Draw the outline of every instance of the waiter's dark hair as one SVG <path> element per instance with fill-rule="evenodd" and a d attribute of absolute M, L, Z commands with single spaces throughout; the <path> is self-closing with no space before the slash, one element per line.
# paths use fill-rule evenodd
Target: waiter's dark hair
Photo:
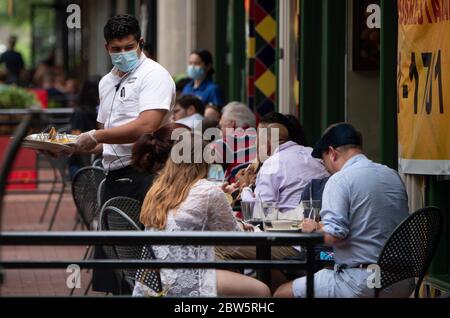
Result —
<path fill-rule="evenodd" d="M 104 28 L 104 37 L 107 43 L 115 39 L 122 39 L 130 35 L 132 35 L 138 42 L 141 37 L 141 31 L 138 20 L 134 16 L 127 14 L 121 15 L 116 15 L 110 18 L 107 22 Z"/>
<path fill-rule="evenodd" d="M 212 79 L 212 77 L 214 73 L 213 62 L 213 58 L 211 52 L 205 49 L 199 49 L 192 52 L 191 53 L 191 54 L 195 54 L 199 56 L 202 61 L 203 62 L 204 62 L 206 66 L 210 65 L 211 66 L 208 71 L 207 78 Z"/>

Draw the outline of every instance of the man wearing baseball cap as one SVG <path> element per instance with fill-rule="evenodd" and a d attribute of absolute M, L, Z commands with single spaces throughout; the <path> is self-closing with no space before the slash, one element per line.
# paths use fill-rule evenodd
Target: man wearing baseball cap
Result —
<path fill-rule="evenodd" d="M 409 215 L 407 195 L 404 185 L 397 172 L 386 166 L 372 162 L 362 152 L 362 135 L 349 123 L 340 123 L 329 126 L 313 149 L 312 156 L 323 160 L 327 169 L 332 175 L 325 186 L 322 199 L 321 223 L 306 218 L 302 228 L 304 232 L 323 232 L 325 243 L 333 246 L 336 264 L 333 268 L 321 270 L 314 275 L 315 297 L 374 297 L 374 283 L 369 277 L 377 277 L 369 265 L 376 264 L 383 246 L 397 225 Z M 302 277 L 279 287 L 275 294 L 276 297 L 306 297 L 306 278 Z M 382 295 L 386 297 L 408 297 L 414 289 L 414 279 L 398 283 L 385 290 Z"/>

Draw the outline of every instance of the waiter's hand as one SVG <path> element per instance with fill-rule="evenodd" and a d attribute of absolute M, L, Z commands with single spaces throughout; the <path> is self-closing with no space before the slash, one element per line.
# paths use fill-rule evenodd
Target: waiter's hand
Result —
<path fill-rule="evenodd" d="M 95 137 L 95 130 L 91 130 L 91 131 L 80 134 L 74 147 L 76 152 L 88 152 L 92 150 L 96 147 L 98 143 Z"/>

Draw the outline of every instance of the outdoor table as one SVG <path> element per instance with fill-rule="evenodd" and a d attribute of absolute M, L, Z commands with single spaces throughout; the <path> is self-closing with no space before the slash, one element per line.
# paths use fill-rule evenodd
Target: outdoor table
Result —
<path fill-rule="evenodd" d="M 259 244 L 261 245 L 256 245 L 256 260 L 271 260 L 271 245 L 263 244 Z M 271 273 L 270 269 L 263 269 L 257 271 L 257 278 L 270 286 L 271 280 Z M 308 233 L 303 233 L 299 230 L 296 234 L 290 231 L 281 231 L 283 230 L 276 231 L 272 231 L 268 232 L 261 229 L 261 232 L 256 233 L 277 234 L 285 234 L 283 235 L 290 234 L 297 235 L 301 234 L 300 238 L 301 237 L 307 237 Z M 296 242 L 295 244 L 291 244 L 290 246 L 295 245 L 301 245 Z"/>
<path fill-rule="evenodd" d="M 0 237 L 0 245 L 102 245 L 131 245 L 135 244 L 164 245 L 244 246 L 257 246 L 257 260 L 210 261 L 176 261 L 150 260 L 99 260 L 29 261 L 25 260 L 15 261 L 0 261 L 0 268 L 10 269 L 53 268 L 65 268 L 72 264 L 76 264 L 83 268 L 141 268 L 145 266 L 156 268 L 215 268 L 219 269 L 246 268 L 254 268 L 261 271 L 259 276 L 266 284 L 270 284 L 270 272 L 267 274 L 268 269 L 297 269 L 302 268 L 306 269 L 307 298 L 314 297 L 314 246 L 323 243 L 323 235 L 319 233 L 306 233 L 224 232 L 207 231 L 203 232 L 192 232 L 186 231 L 170 232 L 130 231 L 108 232 L 96 231 L 98 232 L 1 232 Z M 304 245 L 307 249 L 306 262 L 298 261 L 276 261 L 270 260 L 270 246 L 287 246 L 289 245 Z"/>

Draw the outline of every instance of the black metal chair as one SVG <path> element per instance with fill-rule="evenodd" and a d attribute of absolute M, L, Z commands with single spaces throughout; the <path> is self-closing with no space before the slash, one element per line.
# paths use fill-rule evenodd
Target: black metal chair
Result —
<path fill-rule="evenodd" d="M 100 207 L 102 206 L 103 198 L 105 191 L 105 186 L 106 178 L 100 182 L 100 183 L 98 187 L 97 194 L 97 203 L 98 207 Z"/>
<path fill-rule="evenodd" d="M 127 213 L 117 207 L 118 206 L 105 206 L 102 210 L 100 218 L 100 230 L 105 231 L 140 231 L 141 229 L 127 214 Z M 117 245 L 113 246 L 104 246 L 102 247 L 106 254 L 108 259 L 139 259 L 142 248 L 143 247 L 138 245 L 134 246 L 122 246 Z M 118 269 L 114 271 L 117 282 L 117 286 L 120 286 L 120 294 L 125 294 L 133 289 L 131 287 L 133 284 L 129 281 L 134 278 L 136 271 L 135 269 Z M 123 287 L 123 281 L 127 284 L 130 290 L 124 292 Z M 128 199 L 131 201 L 126 205 L 131 205 L 132 199 Z M 138 201 L 136 201 L 136 206 L 140 205 Z"/>
<path fill-rule="evenodd" d="M 161 279 L 159 269 L 154 269 L 147 268 L 143 269 L 138 269 L 136 272 L 135 281 L 140 283 L 148 287 L 152 291 L 152 295 L 148 295 L 151 296 L 158 297 L 163 296 L 163 291 Z M 156 259 L 156 257 L 152 248 L 150 245 L 144 245 L 142 249 L 141 259 L 145 260 Z"/>
<path fill-rule="evenodd" d="M 105 202 L 102 207 L 100 212 L 99 219 L 102 223 L 105 219 L 105 214 L 111 210 L 114 211 L 121 211 L 137 225 L 139 230 L 143 230 L 144 228 L 139 219 L 140 217 L 141 203 L 134 199 L 127 197 L 114 197 Z M 107 224 L 101 223 L 103 230 Z"/>
<path fill-rule="evenodd" d="M 77 210 L 78 216 L 81 221 L 83 226 L 90 230 L 96 230 L 97 219 L 100 207 L 99 200 L 99 196 L 98 192 L 100 185 L 105 178 L 105 171 L 98 167 L 83 167 L 76 173 L 72 182 L 72 194 Z"/>
<path fill-rule="evenodd" d="M 99 159 L 95 159 L 92 163 L 92 166 L 97 167 L 104 168 L 102 164 L 102 158 L 97 158 Z"/>
<path fill-rule="evenodd" d="M 114 197 L 104 203 L 101 209 L 99 217 L 99 231 L 129 231 L 142 230 L 143 228 L 139 220 L 141 206 L 140 202 L 134 199 L 126 197 Z M 108 259 L 130 259 L 130 257 L 138 260 L 141 246 L 102 246 L 101 248 L 103 249 Z M 122 282 L 125 282 L 129 288 L 128 279 L 135 274 L 135 270 L 114 270 L 117 282 L 117 286 L 123 287 Z"/>
<path fill-rule="evenodd" d="M 417 298 L 420 290 L 421 284 L 434 255 L 441 236 L 443 216 L 441 210 L 435 207 L 425 207 L 415 212 L 397 226 L 385 244 L 379 256 L 378 265 L 380 269 L 381 286 L 375 289 L 375 297 L 379 297 L 381 291 L 390 286 L 398 282 L 411 278 L 418 278 L 415 289 L 414 297 Z"/>
<path fill-rule="evenodd" d="M 100 216 L 100 229 L 106 231 L 139 231 L 144 229 L 139 221 L 139 217 L 141 205 L 139 201 L 125 197 L 117 197 L 109 200 L 104 204 Z M 144 269 L 124 269 L 116 271 L 116 276 L 118 280 L 119 286 L 122 286 L 122 281 L 126 283 L 130 291 L 132 291 L 136 280 L 146 285 L 157 293 L 162 292 L 161 282 L 158 270 Z M 106 253 L 108 258 L 129 259 L 156 259 L 151 246 L 143 246 L 139 245 L 131 246 L 121 246 L 117 245 L 112 247 L 104 247 Z"/>
<path fill-rule="evenodd" d="M 110 199 L 104 203 L 99 213 L 98 220 L 98 231 L 127 231 L 142 230 L 143 227 L 139 225 L 139 217 L 141 205 L 140 202 L 134 199 L 126 197 L 116 197 Z M 108 259 L 130 258 L 125 256 L 129 249 L 133 252 L 134 259 L 138 259 L 140 255 L 141 247 L 127 246 L 112 246 L 106 245 L 97 248 L 102 248 Z M 122 287 L 122 281 L 128 282 L 127 281 L 128 276 L 134 277 L 135 272 L 130 272 L 126 270 L 114 270 L 114 278 L 118 283 L 115 285 Z M 103 190 L 104 182 L 101 182 L 97 194 L 97 199 L 100 203 Z M 86 295 L 92 285 L 92 278 L 84 293 Z M 118 252 L 122 253 L 120 258 Z"/>
<path fill-rule="evenodd" d="M 103 169 L 96 167 L 84 167 L 77 171 L 72 182 L 72 195 L 77 211 L 77 221 L 75 225 L 74 230 L 77 228 L 79 223 L 88 230 L 97 231 L 99 209 L 101 203 L 99 195 L 100 189 L 105 179 L 105 172 Z M 87 246 L 82 259 L 84 260 L 91 257 L 92 251 L 91 246 Z M 73 295 L 75 289 L 71 289 L 70 295 Z"/>

